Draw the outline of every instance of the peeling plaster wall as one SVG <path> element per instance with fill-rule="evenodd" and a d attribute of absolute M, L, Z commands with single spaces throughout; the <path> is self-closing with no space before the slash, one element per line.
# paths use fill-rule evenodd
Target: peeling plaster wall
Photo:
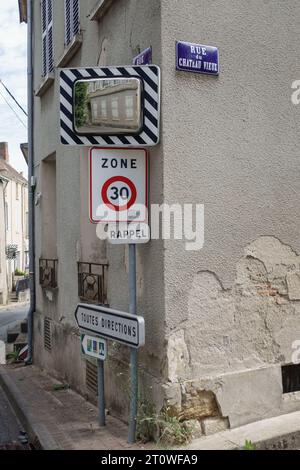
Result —
<path fill-rule="evenodd" d="M 273 0 L 233 1 L 185 0 L 163 0 L 162 6 L 163 141 L 164 145 L 164 203 L 196 203 L 205 205 L 205 243 L 201 251 L 186 251 L 183 241 L 165 241 L 166 323 L 169 338 L 165 374 L 170 384 L 187 383 L 210 377 L 209 381 L 198 383 L 205 390 L 215 390 L 221 416 L 228 417 L 232 426 L 282 412 L 283 404 L 280 365 L 291 362 L 292 342 L 300 338 L 299 300 L 300 296 L 299 262 L 300 244 L 299 195 L 300 191 L 299 168 L 299 139 L 300 109 L 291 102 L 291 83 L 300 77 L 300 58 L 297 51 L 300 39 L 300 4 L 295 0 L 280 2 Z M 214 77 L 175 71 L 175 40 L 188 41 L 217 46 L 220 54 L 220 76 Z"/>

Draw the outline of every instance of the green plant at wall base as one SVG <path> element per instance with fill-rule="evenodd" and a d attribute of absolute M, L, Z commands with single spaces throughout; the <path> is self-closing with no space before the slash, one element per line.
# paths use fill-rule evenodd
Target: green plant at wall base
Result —
<path fill-rule="evenodd" d="M 144 401 L 139 403 L 139 407 L 137 421 L 137 438 L 144 443 L 155 440 L 155 437 L 158 437 L 158 444 L 170 446 L 174 446 L 186 444 L 192 439 L 193 430 L 185 425 L 185 423 L 180 421 L 178 417 L 170 415 L 168 406 L 160 411 L 157 415 L 154 410 L 154 405 L 148 403 Z"/>
<path fill-rule="evenodd" d="M 154 440 L 155 435 L 157 432 L 157 417 L 155 413 L 154 405 L 148 402 L 144 401 L 139 401 L 137 420 L 137 439 L 144 443 Z"/>
<path fill-rule="evenodd" d="M 245 446 L 244 444 L 243 450 L 255 450 L 255 445 L 250 441 L 246 440 L 245 442 Z"/>
<path fill-rule="evenodd" d="M 13 351 L 15 352 L 12 352 L 6 355 L 6 360 L 10 362 L 10 363 L 14 363 L 18 362 L 18 361 L 19 352 L 17 351 Z"/>
<path fill-rule="evenodd" d="M 169 408 L 166 408 L 161 411 L 159 418 L 160 438 L 159 440 L 162 444 L 174 446 L 179 445 L 186 444 L 191 441 L 193 433 L 193 429 L 187 427 L 184 422 L 181 422 L 177 416 L 171 416 L 169 413 Z"/>

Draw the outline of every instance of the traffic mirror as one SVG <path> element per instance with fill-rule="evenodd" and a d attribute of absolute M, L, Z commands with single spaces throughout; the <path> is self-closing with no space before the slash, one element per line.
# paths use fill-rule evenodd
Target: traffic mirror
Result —
<path fill-rule="evenodd" d="M 105 67 L 90 68 L 60 69 L 60 125 L 61 143 L 65 145 L 79 146 L 124 147 L 148 147 L 159 144 L 160 126 L 160 68 L 154 65 L 142 66 Z"/>

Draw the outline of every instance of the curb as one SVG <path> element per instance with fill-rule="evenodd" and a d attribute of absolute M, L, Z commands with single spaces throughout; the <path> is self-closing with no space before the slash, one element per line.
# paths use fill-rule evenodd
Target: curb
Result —
<path fill-rule="evenodd" d="M 251 423 L 240 427 L 231 429 L 197 439 L 191 442 L 185 449 L 188 450 L 243 450 L 245 445 L 246 441 L 250 441 L 253 445 L 255 450 L 300 450 L 300 411 L 297 411 Z"/>
<path fill-rule="evenodd" d="M 21 423 L 27 433 L 30 443 L 38 450 L 63 450 L 59 444 L 53 437 L 47 429 L 32 412 L 26 401 L 14 383 L 6 372 L 4 367 L 0 365 L 0 384 L 6 394 L 9 401 Z"/>

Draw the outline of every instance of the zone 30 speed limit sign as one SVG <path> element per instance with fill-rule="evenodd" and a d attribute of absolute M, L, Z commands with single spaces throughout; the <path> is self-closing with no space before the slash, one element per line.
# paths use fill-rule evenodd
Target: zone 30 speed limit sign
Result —
<path fill-rule="evenodd" d="M 144 149 L 131 149 L 101 148 L 95 147 L 90 150 L 90 220 L 95 223 L 102 222 L 106 223 L 123 222 L 148 222 L 148 162 L 147 151 Z"/>

